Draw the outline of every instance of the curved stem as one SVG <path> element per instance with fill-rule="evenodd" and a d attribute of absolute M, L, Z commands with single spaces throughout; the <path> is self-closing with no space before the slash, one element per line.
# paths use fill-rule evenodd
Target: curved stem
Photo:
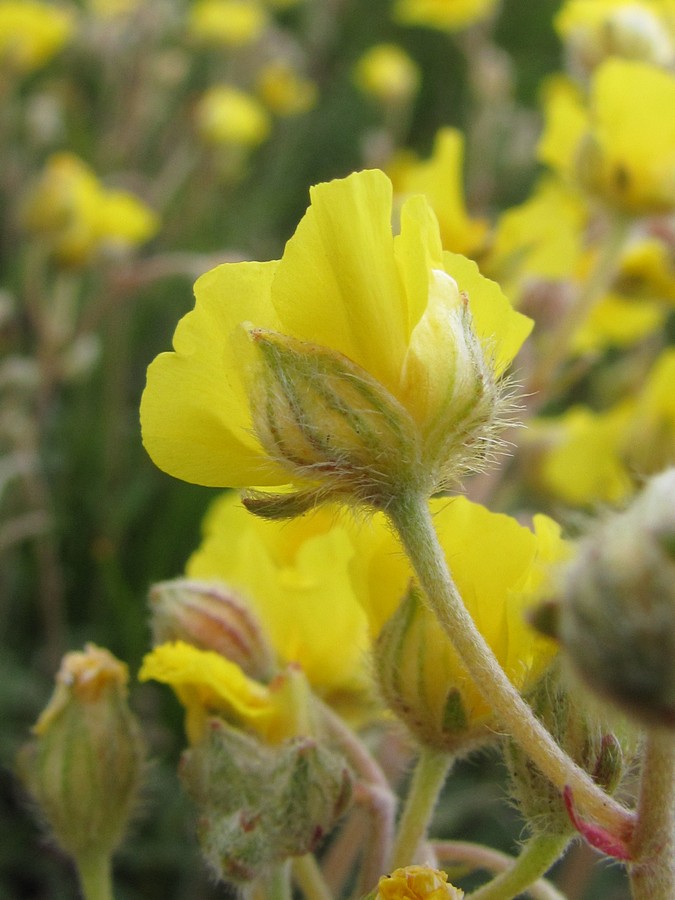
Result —
<path fill-rule="evenodd" d="M 551 866 L 562 856 L 570 840 L 570 835 L 555 835 L 541 834 L 533 837 L 525 844 L 519 855 L 510 867 L 498 875 L 491 881 L 469 895 L 470 900 L 509 900 L 521 894 L 546 873 Z"/>
<path fill-rule="evenodd" d="M 107 854 L 87 854 L 83 853 L 77 857 L 75 861 L 84 900 L 113 900 L 111 857 Z"/>
<path fill-rule="evenodd" d="M 325 881 L 316 859 L 312 853 L 292 859 L 292 871 L 294 880 L 301 890 L 306 900 L 332 900 L 332 894 Z"/>
<path fill-rule="evenodd" d="M 511 868 L 517 860 L 513 857 L 503 852 L 476 843 L 460 841 L 433 841 L 433 847 L 440 861 L 446 864 L 461 862 L 468 864 L 472 869 L 481 869 L 495 873 L 501 873 Z M 530 884 L 527 892 L 535 900 L 566 900 L 565 895 L 550 882 L 543 878 Z"/>
<path fill-rule="evenodd" d="M 632 833 L 633 817 L 631 813 L 606 794 L 558 745 L 511 683 L 463 604 L 450 573 L 435 530 L 426 498 L 418 495 L 402 497 L 386 510 L 402 541 L 431 607 L 484 698 L 495 712 L 504 726 L 542 772 L 562 792 L 566 786 L 571 790 L 576 805 L 591 819 L 615 835 L 627 840 Z"/>
<path fill-rule="evenodd" d="M 316 699 L 316 706 L 322 718 L 322 724 L 342 751 L 359 779 L 355 793 L 355 801 L 365 809 L 372 822 L 367 839 L 358 849 L 361 853 L 361 861 L 358 886 L 362 894 L 371 888 L 385 870 L 391 851 L 397 802 L 388 780 L 377 762 L 365 746 L 343 720 L 329 706 Z M 342 853 L 344 863 L 349 861 Z"/>
<path fill-rule="evenodd" d="M 636 823 L 631 844 L 632 857 L 635 861 L 629 867 L 631 889 L 634 900 L 671 900 L 675 895 L 675 741 L 671 732 L 654 731 L 647 735 L 642 764 Z"/>
<path fill-rule="evenodd" d="M 417 761 L 399 824 L 392 857 L 391 870 L 418 862 L 417 855 L 421 845 L 425 840 L 431 821 L 437 800 L 444 783 L 453 758 L 447 753 L 423 747 Z"/>

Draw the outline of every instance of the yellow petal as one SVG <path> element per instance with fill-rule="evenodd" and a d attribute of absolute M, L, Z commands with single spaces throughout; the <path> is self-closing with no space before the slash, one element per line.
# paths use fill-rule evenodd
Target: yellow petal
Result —
<path fill-rule="evenodd" d="M 407 341 L 408 313 L 394 258 L 394 246 L 391 228 L 392 192 L 390 180 L 379 170 L 354 173 L 348 178 L 314 186 L 311 191 L 311 205 L 286 247 L 273 283 L 273 302 L 281 323 L 279 330 L 300 339 L 327 346 L 339 351 L 364 368 L 391 390 L 396 388 Z"/>
<path fill-rule="evenodd" d="M 174 338 L 175 353 L 161 353 L 149 367 L 147 384 L 141 401 L 141 420 L 144 445 L 158 467 L 178 478 L 209 486 L 232 486 L 285 484 L 289 477 L 264 454 L 253 436 L 249 402 L 245 386 L 250 374 L 251 359 L 247 341 L 240 339 L 241 322 L 253 317 L 256 323 L 274 327 L 276 319 L 269 303 L 270 287 L 276 263 L 241 263 L 220 266 L 200 278 L 195 286 L 197 305 L 179 323 Z"/>
<path fill-rule="evenodd" d="M 501 375 L 512 361 L 532 329 L 533 323 L 531 319 L 514 310 L 497 283 L 490 280 L 481 275 L 476 264 L 471 260 L 459 255 L 446 252 L 444 256 L 444 270 L 455 279 L 461 291 L 467 293 L 475 332 L 480 340 L 489 350 L 497 376 Z"/>

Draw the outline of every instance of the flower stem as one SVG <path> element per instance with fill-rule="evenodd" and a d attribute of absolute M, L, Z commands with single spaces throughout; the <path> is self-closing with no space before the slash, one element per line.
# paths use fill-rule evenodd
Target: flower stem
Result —
<path fill-rule="evenodd" d="M 111 857 L 105 853 L 83 853 L 74 859 L 77 870 L 84 900 L 113 900 Z"/>
<path fill-rule="evenodd" d="M 452 578 L 435 530 L 426 498 L 420 495 L 402 496 L 386 510 L 398 533 L 432 609 L 484 698 L 495 711 L 500 721 L 546 777 L 561 791 L 567 786 L 571 790 L 575 804 L 591 819 L 612 833 L 625 839 L 630 838 L 633 825 L 633 815 L 605 793 L 558 745 L 511 683 L 465 607 Z"/>
<path fill-rule="evenodd" d="M 301 890 L 304 898 L 308 900 L 332 900 L 332 894 L 325 881 L 316 859 L 312 853 L 292 859 L 292 869 L 294 880 Z"/>
<path fill-rule="evenodd" d="M 629 867 L 632 896 L 635 900 L 671 900 L 675 895 L 675 740 L 671 732 L 653 731 L 647 735 L 642 765 L 637 810 L 637 819 L 631 843 L 632 856 L 635 861 Z"/>
<path fill-rule="evenodd" d="M 562 856 L 570 840 L 570 834 L 560 835 L 540 834 L 531 838 L 524 846 L 521 852 L 512 865 L 489 882 L 469 895 L 470 900 L 509 900 L 520 895 L 531 885 L 544 875 L 549 868 Z"/>
<path fill-rule="evenodd" d="M 461 841 L 433 841 L 433 847 L 440 861 L 445 867 L 458 862 L 467 863 L 473 870 L 480 869 L 497 874 L 510 869 L 516 861 L 513 857 L 500 851 L 476 843 Z M 550 882 L 543 878 L 540 878 L 528 886 L 528 894 L 535 900 L 566 900 L 565 895 Z"/>
<path fill-rule="evenodd" d="M 244 900 L 292 900 L 292 892 L 290 878 L 290 862 L 286 861 L 278 866 L 266 875 L 257 879 L 246 887 L 243 892 Z"/>
<path fill-rule="evenodd" d="M 412 864 L 418 861 L 417 856 L 420 846 L 426 837 L 431 821 L 435 805 L 452 762 L 452 757 L 447 753 L 423 747 L 414 770 L 412 779 L 399 825 L 392 857 L 392 869 Z"/>

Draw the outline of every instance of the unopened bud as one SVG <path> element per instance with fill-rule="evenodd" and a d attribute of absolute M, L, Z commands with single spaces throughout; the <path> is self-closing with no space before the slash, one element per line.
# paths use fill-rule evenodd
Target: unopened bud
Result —
<path fill-rule="evenodd" d="M 237 664 L 249 677 L 266 682 L 272 678 L 275 672 L 274 653 L 260 622 L 252 610 L 238 594 L 223 584 L 186 579 L 176 579 L 155 584 L 150 590 L 151 624 L 154 645 L 175 641 L 183 641 L 203 650 L 212 650 Z"/>
<path fill-rule="evenodd" d="M 569 693 L 555 666 L 540 682 L 527 698 L 535 713 L 566 753 L 602 787 L 610 794 L 617 788 L 624 771 L 624 752 L 618 737 L 609 731 L 595 715 Z M 505 757 L 509 772 L 510 792 L 525 818 L 538 833 L 565 834 L 572 828 L 564 798 L 557 789 L 531 762 L 528 755 L 513 740 L 508 741 Z"/>
<path fill-rule="evenodd" d="M 477 693 L 450 644 L 427 605 L 418 587 L 413 584 L 394 614 L 383 626 L 373 651 L 378 683 L 385 702 L 423 746 L 455 754 L 465 752 L 493 739 L 496 734 L 492 717 L 482 703 L 482 714 L 475 716 L 472 701 Z"/>
<path fill-rule="evenodd" d="M 127 668 L 104 649 L 88 644 L 83 652 L 67 653 L 62 662 L 54 694 L 33 729 L 36 739 L 24 747 L 19 756 L 19 772 L 59 843 L 68 853 L 77 858 L 87 854 L 111 854 L 121 839 L 137 792 L 144 754 L 139 725 L 127 705 Z"/>
<path fill-rule="evenodd" d="M 411 865 L 407 867 L 397 869 L 389 875 L 380 877 L 377 889 L 370 893 L 365 900 L 461 900 L 464 896 L 464 892 L 448 883 L 446 872 L 433 869 L 428 866 Z"/>
<path fill-rule="evenodd" d="M 419 451 L 415 426 L 408 412 L 376 379 L 345 356 L 331 349 L 297 340 L 282 334 L 256 329 L 250 333 L 265 363 L 265 394 L 254 406 L 255 425 L 259 438 L 269 453 L 283 464 L 313 480 L 320 478 L 338 493 L 352 493 L 366 500 L 377 501 L 378 486 L 390 496 L 392 484 L 410 481 L 413 464 L 418 461 Z"/>
<path fill-rule="evenodd" d="M 627 510 L 607 517 L 583 540 L 563 582 L 558 635 L 574 666 L 591 689 L 612 700 L 632 716 L 645 724 L 675 727 L 675 560 L 672 549 L 675 538 L 675 469 L 671 469 L 650 481 L 644 491 Z"/>
<path fill-rule="evenodd" d="M 181 769 L 182 780 L 197 809 L 199 839 L 205 858 L 217 876 L 225 881 L 242 882 L 251 880 L 285 859 L 313 851 L 347 808 L 351 795 L 351 776 L 342 756 L 311 738 L 298 737 L 272 747 L 216 719 L 211 719 L 203 739 L 184 754 Z"/>

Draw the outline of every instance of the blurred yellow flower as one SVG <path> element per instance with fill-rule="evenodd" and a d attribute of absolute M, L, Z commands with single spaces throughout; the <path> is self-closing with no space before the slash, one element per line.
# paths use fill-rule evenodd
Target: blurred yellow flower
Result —
<path fill-rule="evenodd" d="M 473 262 L 442 251 L 437 223 L 423 196 L 410 198 L 403 206 L 401 232 L 395 239 L 391 232 L 392 192 L 390 181 L 379 171 L 365 171 L 311 189 L 311 206 L 278 262 L 225 264 L 204 275 L 196 284 L 197 307 L 180 322 L 174 338 L 175 352 L 161 354 L 150 367 L 141 409 L 144 444 L 159 467 L 178 477 L 204 485 L 240 487 L 294 484 L 313 488 L 325 484 L 334 490 L 371 490 L 370 467 L 375 466 L 388 486 L 401 466 L 425 460 L 415 476 L 437 485 L 457 477 L 457 445 L 464 446 L 477 427 L 477 442 L 486 438 L 478 418 L 491 398 L 482 392 L 501 376 L 529 332 L 532 322 L 514 311 L 497 286 L 481 276 Z M 310 385 L 303 381 L 302 410 L 282 419 L 294 390 L 294 376 L 272 385 L 260 343 L 273 358 L 287 346 L 296 366 L 327 366 L 332 375 Z M 414 444 L 407 459 L 397 451 L 402 435 Z M 371 442 L 382 454 L 372 460 Z M 345 399 L 331 390 L 355 394 Z M 343 404 L 357 403 L 353 414 Z M 395 473 L 381 471 L 386 462 Z M 316 390 L 329 392 L 319 400 Z M 293 430 L 307 427 L 306 436 Z"/>
<path fill-rule="evenodd" d="M 68 8 L 34 0 L 4 0 L 0 5 L 0 66 L 23 73 L 39 68 L 47 63 L 60 50 L 73 34 L 74 24 L 72 13 Z"/>
<path fill-rule="evenodd" d="M 491 738 L 496 726 L 494 714 L 474 684 L 454 648 L 426 603 L 409 594 L 397 610 L 412 574 L 383 520 L 376 519 L 370 532 L 364 534 L 362 542 L 369 573 L 364 601 L 374 635 L 380 635 L 376 651 L 379 679 L 386 700 L 424 744 L 454 752 Z M 526 622 L 526 613 L 551 585 L 550 567 L 568 557 L 568 551 L 557 524 L 546 516 L 535 516 L 533 532 L 508 516 L 491 512 L 461 496 L 446 500 L 433 500 L 431 506 L 437 530 L 460 595 L 476 624 L 514 685 L 524 694 L 534 686 L 555 655 L 557 646 L 537 634 Z"/>
<path fill-rule="evenodd" d="M 365 93 L 385 104 L 399 105 L 406 103 L 413 98 L 419 88 L 420 74 L 418 67 L 408 54 L 399 45 L 388 43 L 371 46 L 359 59 L 354 70 L 354 76 L 357 86 Z"/>
<path fill-rule="evenodd" d="M 421 25 L 449 31 L 457 31 L 492 15 L 498 6 L 498 0 L 397 0 L 394 10 L 394 16 L 396 20 L 404 24 Z"/>
<path fill-rule="evenodd" d="M 396 194 L 403 196 L 420 193 L 426 196 L 438 220 L 443 248 L 456 253 L 471 255 L 477 252 L 483 245 L 487 230 L 487 222 L 481 219 L 473 219 L 468 216 L 464 200 L 463 175 L 464 137 L 460 131 L 447 127 L 439 130 L 435 138 L 432 155 L 429 159 L 421 161 L 414 158 L 401 159 L 396 165 L 392 175 Z"/>
<path fill-rule="evenodd" d="M 257 80 L 257 92 L 264 104 L 274 113 L 281 116 L 290 116 L 299 115 L 309 110 L 315 105 L 317 97 L 317 86 L 313 81 L 300 75 L 295 69 L 290 62 L 279 59 L 268 62 L 262 66 L 258 73 Z"/>
<path fill-rule="evenodd" d="M 486 263 L 488 272 L 499 281 L 508 296 L 518 296 L 527 282 L 532 279 L 555 281 L 566 281 L 573 277 L 581 256 L 588 212 L 582 196 L 558 178 L 549 175 L 544 177 L 536 184 L 532 194 L 524 203 L 506 210 L 499 216 Z"/>
<path fill-rule="evenodd" d="M 268 20 L 264 8 L 255 0 L 196 0 L 189 9 L 188 18 L 188 32 L 199 43 L 233 47 L 246 45 L 258 39 L 266 27 Z"/>
<path fill-rule="evenodd" d="M 672 63 L 675 57 L 673 5 L 661 0 L 566 0 L 554 20 L 556 29 L 565 42 L 575 64 L 588 72 L 609 56 L 617 56 L 627 59 L 640 60 L 658 65 L 666 66 Z"/>
<path fill-rule="evenodd" d="M 619 455 L 620 441 L 632 417 L 632 403 L 623 403 L 608 411 L 597 412 L 582 406 L 574 406 L 559 417 L 541 420 L 532 425 L 530 439 L 548 444 L 540 464 L 538 474 L 543 486 L 557 497 L 572 505 L 585 506 L 600 502 L 616 504 L 629 497 L 634 486 L 631 477 Z"/>
<path fill-rule="evenodd" d="M 464 892 L 448 883 L 446 873 L 426 866 L 411 866 L 397 869 L 390 875 L 380 877 L 377 890 L 372 894 L 373 900 L 461 900 L 464 896 Z"/>
<path fill-rule="evenodd" d="M 211 88 L 203 94 L 197 105 L 196 112 L 197 129 L 205 141 L 215 144 L 249 148 L 254 147 L 265 141 L 269 134 L 271 125 L 267 112 L 253 96 L 230 85 L 219 85 Z"/>
<path fill-rule="evenodd" d="M 626 347 L 638 342 L 662 328 L 668 311 L 664 304 L 654 301 L 637 301 L 613 293 L 606 296 L 596 304 L 574 336 L 572 343 L 572 352 L 581 354 L 601 350 L 607 347 Z"/>
<path fill-rule="evenodd" d="M 675 104 L 675 74 L 643 63 L 611 58 L 596 69 L 591 82 L 588 109 L 570 87 L 565 89 L 558 85 L 554 93 L 549 93 L 549 120 L 539 148 L 540 158 L 576 181 L 591 193 L 598 196 L 611 206 L 634 215 L 640 215 L 670 211 L 675 205 L 675 117 L 671 114 Z"/>
<path fill-rule="evenodd" d="M 675 303 L 675 256 L 670 245 L 655 237 L 648 237 L 640 239 L 628 247 L 622 259 L 617 287 L 622 293 L 641 300 L 667 302 L 672 307 Z"/>
<path fill-rule="evenodd" d="M 186 713 L 186 732 L 191 743 L 196 743 L 203 735 L 209 716 L 221 715 L 240 726 L 250 728 L 269 743 L 277 743 L 293 735 L 297 721 L 297 682 L 299 673 L 286 677 L 280 676 L 268 686 L 248 678 L 236 664 L 217 653 L 199 649 L 180 640 L 158 646 L 145 656 L 138 677 L 140 681 L 155 680 L 172 686 Z"/>
<path fill-rule="evenodd" d="M 25 227 L 44 236 L 52 247 L 55 257 L 62 263 L 75 266 L 85 264 L 100 252 L 127 250 L 150 239 L 158 231 L 159 223 L 157 216 L 135 196 L 124 191 L 106 189 L 87 165 L 73 154 L 60 153 L 50 157 L 40 178 L 28 193 L 24 205 L 23 216 Z"/>
<path fill-rule="evenodd" d="M 369 643 L 367 619 L 359 602 L 359 549 L 348 522 L 336 518 L 336 510 L 324 508 L 282 524 L 263 520 L 250 514 L 235 494 L 226 494 L 214 503 L 205 521 L 203 543 L 188 561 L 186 572 L 192 578 L 217 579 L 238 592 L 264 626 L 281 664 L 298 663 L 317 692 L 333 703 L 350 705 L 366 699 L 371 683 L 367 659 Z"/>

